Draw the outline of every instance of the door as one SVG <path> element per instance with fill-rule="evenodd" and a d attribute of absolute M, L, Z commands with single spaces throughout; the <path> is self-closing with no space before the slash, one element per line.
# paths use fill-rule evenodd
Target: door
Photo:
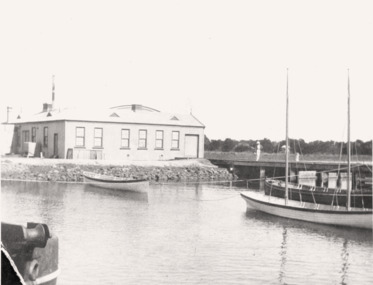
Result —
<path fill-rule="evenodd" d="M 185 135 L 185 157 L 192 158 L 198 158 L 198 153 L 199 147 L 198 149 L 199 143 L 199 136 L 197 135 Z"/>
<path fill-rule="evenodd" d="M 58 135 L 56 132 L 54 135 L 54 146 L 53 153 L 53 157 L 58 158 Z"/>
<path fill-rule="evenodd" d="M 24 154 L 26 153 L 27 156 L 29 148 L 28 142 L 30 142 L 29 133 L 29 131 L 28 130 L 24 130 L 23 132 L 22 130 L 22 138 L 21 153 Z"/>

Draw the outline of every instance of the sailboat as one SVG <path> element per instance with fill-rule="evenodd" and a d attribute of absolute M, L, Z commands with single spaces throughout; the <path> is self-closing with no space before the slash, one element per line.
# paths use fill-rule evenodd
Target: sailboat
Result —
<path fill-rule="evenodd" d="M 241 193 L 241 197 L 247 202 L 247 208 L 252 208 L 270 214 L 286 218 L 335 226 L 354 227 L 359 228 L 372 229 L 373 219 L 373 213 L 371 209 L 351 207 L 351 185 L 347 182 L 347 203 L 345 208 L 338 205 L 330 205 L 291 200 L 288 197 L 289 187 L 288 182 L 289 172 L 289 151 L 288 128 L 288 107 L 289 103 L 288 86 L 288 70 L 287 73 L 286 102 L 286 134 L 285 185 L 285 192 L 283 198 L 265 195 L 265 193 L 248 191 Z M 350 84 L 348 75 L 348 164 L 347 181 L 350 181 L 350 173 L 351 163 L 350 155 L 351 151 L 350 146 Z"/>
<path fill-rule="evenodd" d="M 330 205 L 346 205 L 347 201 L 347 189 L 335 188 L 319 186 L 314 186 L 298 183 L 288 183 L 288 196 L 290 200 L 293 200 Z M 351 206 L 359 208 L 372 208 L 372 189 L 367 187 L 367 189 L 355 189 L 351 190 Z M 285 187 L 285 182 L 277 179 L 267 179 L 264 183 L 265 194 L 277 197 L 284 197 Z"/>

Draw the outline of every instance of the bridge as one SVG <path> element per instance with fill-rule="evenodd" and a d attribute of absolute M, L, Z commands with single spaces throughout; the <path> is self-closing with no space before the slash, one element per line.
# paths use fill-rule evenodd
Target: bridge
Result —
<path fill-rule="evenodd" d="M 210 162 L 217 166 L 226 168 L 231 172 L 235 174 L 242 179 L 258 179 L 262 180 L 268 177 L 284 177 L 286 164 L 284 160 L 259 160 L 241 159 L 237 158 L 233 159 L 219 159 L 209 158 Z M 316 171 L 315 183 L 318 186 L 325 184 L 328 178 L 328 172 L 341 173 L 347 173 L 348 165 L 347 161 L 303 161 L 289 160 L 289 170 L 290 181 L 297 182 L 299 171 Z M 351 164 L 351 174 L 353 187 L 360 183 L 368 187 L 372 187 L 372 161 L 365 161 L 361 162 L 353 161 Z"/>
<path fill-rule="evenodd" d="M 254 161 L 256 160 L 238 159 L 209 159 L 211 163 L 212 163 L 220 167 L 224 167 L 229 168 L 239 166 L 253 167 L 264 168 L 285 168 L 285 164 L 286 164 L 284 160 L 262 160 Z M 291 160 L 289 163 L 289 168 L 296 170 L 313 170 L 320 171 L 335 171 L 342 170 L 346 171 L 348 167 L 347 161 L 339 162 L 341 161 L 298 161 Z M 372 161 L 366 161 L 360 162 L 352 161 L 351 164 L 351 170 L 358 168 L 361 172 L 371 173 L 372 169 Z"/>

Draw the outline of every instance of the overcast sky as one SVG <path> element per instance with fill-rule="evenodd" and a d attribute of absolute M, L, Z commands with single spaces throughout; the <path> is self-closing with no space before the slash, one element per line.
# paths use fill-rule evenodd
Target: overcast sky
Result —
<path fill-rule="evenodd" d="M 52 75 L 55 75 L 56 104 L 61 107 L 97 106 L 108 107 L 126 104 L 141 104 L 170 113 L 192 113 L 206 126 L 205 133 L 210 139 L 260 139 L 283 140 L 285 135 L 286 69 L 289 68 L 290 124 L 289 135 L 293 138 L 302 138 L 307 141 L 320 140 L 346 140 L 347 126 L 347 69 L 350 68 L 352 139 L 371 140 L 372 136 L 373 58 L 373 1 L 233 1 L 192 1 L 163 0 L 143 1 L 66 1 L 2 1 L 0 11 L 1 44 L 0 85 L 2 122 L 6 120 L 6 106 L 13 106 L 13 114 L 41 111 L 42 103 L 51 101 Z"/>

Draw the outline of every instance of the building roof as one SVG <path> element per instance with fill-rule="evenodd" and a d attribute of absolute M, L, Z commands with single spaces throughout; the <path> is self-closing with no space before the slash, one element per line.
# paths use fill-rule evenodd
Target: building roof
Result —
<path fill-rule="evenodd" d="M 139 108 L 137 104 L 137 108 L 123 108 L 117 107 L 106 109 L 99 109 L 95 108 L 85 109 L 55 109 L 24 117 L 22 116 L 18 119 L 13 120 L 11 123 L 19 124 L 20 123 L 29 123 L 59 121 L 75 121 L 98 122 L 118 123 L 139 124 L 165 125 L 180 126 L 205 127 L 200 121 L 191 114 L 182 114 L 164 113 L 148 107 L 143 107 Z"/>

